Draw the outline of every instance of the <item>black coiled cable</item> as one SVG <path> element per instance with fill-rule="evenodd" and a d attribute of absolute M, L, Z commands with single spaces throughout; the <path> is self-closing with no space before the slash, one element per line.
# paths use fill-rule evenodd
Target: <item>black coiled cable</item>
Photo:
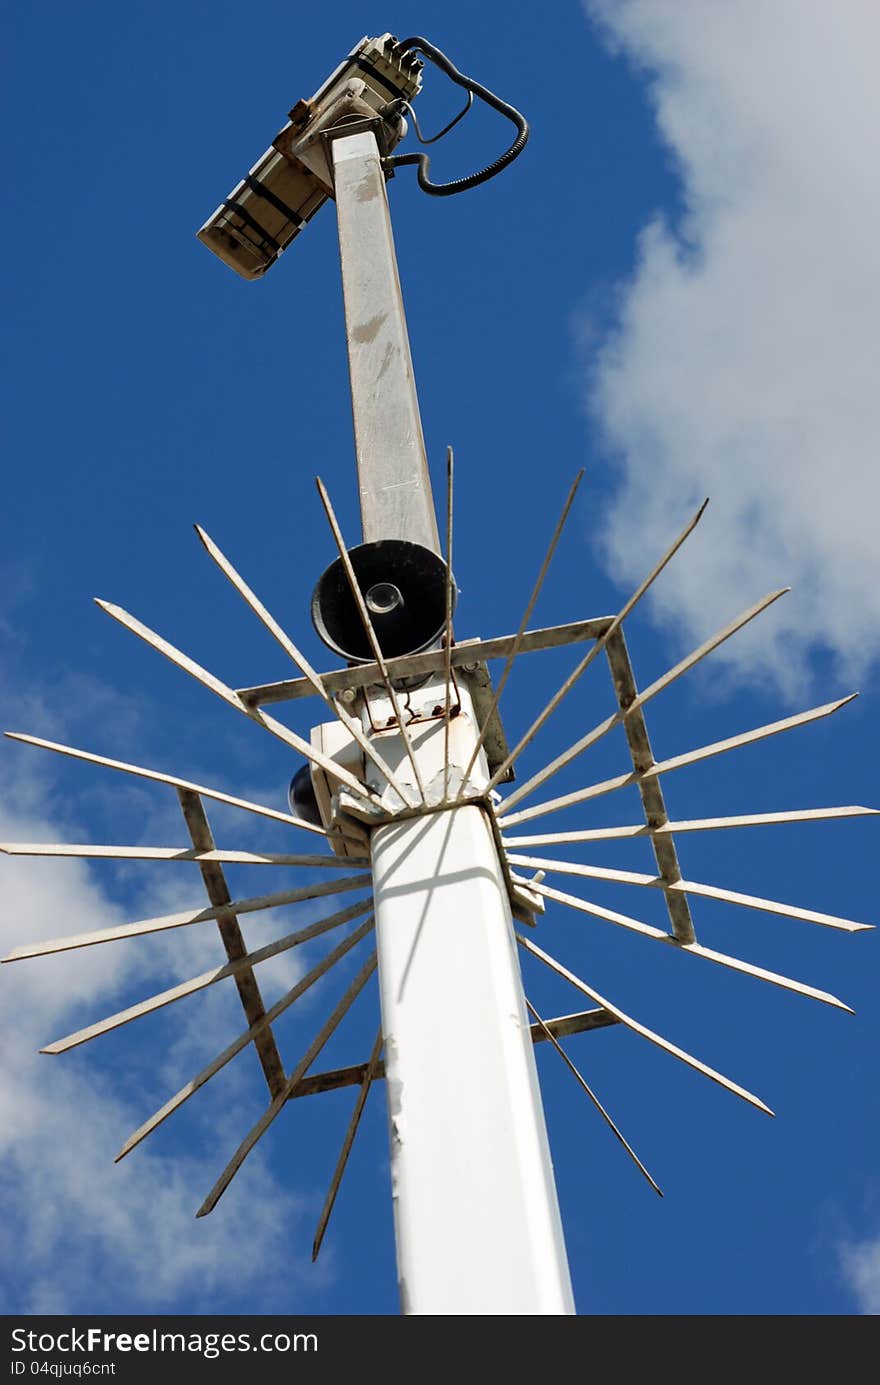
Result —
<path fill-rule="evenodd" d="M 484 168 L 463 178 L 444 183 L 433 183 L 429 177 L 430 157 L 423 152 L 392 156 L 385 160 L 386 166 L 417 165 L 419 186 L 429 195 L 446 196 L 465 191 L 489 180 L 506 167 L 520 154 L 528 139 L 529 127 L 525 117 L 512 106 L 502 100 L 484 86 L 461 73 L 441 51 L 421 36 L 412 36 L 395 45 L 400 52 L 416 50 L 442 70 L 452 81 L 478 97 L 513 123 L 517 129 L 517 135 L 510 147 L 498 158 Z"/>

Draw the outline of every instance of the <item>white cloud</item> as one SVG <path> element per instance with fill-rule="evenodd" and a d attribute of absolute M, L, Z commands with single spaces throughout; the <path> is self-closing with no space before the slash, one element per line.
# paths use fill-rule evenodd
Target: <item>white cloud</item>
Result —
<path fill-rule="evenodd" d="M 643 576 L 703 495 L 713 502 L 696 533 L 657 584 L 654 610 L 689 639 L 701 638 L 766 589 L 791 583 L 794 592 L 725 649 L 730 660 L 757 659 L 789 690 L 805 675 L 810 649 L 829 647 L 847 677 L 857 676 L 880 650 L 880 551 L 876 530 L 880 501 L 880 392 L 875 377 L 880 345 L 880 187 L 872 169 L 880 106 L 875 57 L 880 38 L 880 9 L 873 0 L 839 0 L 834 6 L 793 0 L 587 0 L 587 11 L 646 76 L 659 132 L 679 170 L 684 211 L 677 226 L 660 214 L 642 230 L 633 280 L 620 290 L 618 327 L 591 363 L 590 406 L 620 467 L 620 487 L 609 513 L 606 553 L 613 573 L 628 583 Z"/>
<path fill-rule="evenodd" d="M 112 1158 L 124 1139 L 167 1094 L 168 1066 L 159 1052 L 126 1084 L 102 1065 L 106 1049 L 93 1059 L 87 1050 L 54 1059 L 36 1052 L 42 1044 L 135 998 L 126 989 L 137 978 L 136 994 L 199 970 L 217 958 L 217 942 L 195 928 L 171 936 L 175 942 L 190 934 L 182 949 L 161 938 L 102 946 L 4 967 L 2 978 L 5 994 L 0 1033 L 6 1058 L 0 1072 L 0 1201 L 4 1264 L 17 1270 L 3 1312 L 172 1311 L 180 1300 L 208 1312 L 234 1306 L 250 1284 L 266 1286 L 265 1311 L 290 1310 L 304 1262 L 308 1228 L 301 1225 L 303 1198 L 278 1183 L 258 1150 L 238 1177 L 244 1180 L 208 1219 L 196 1222 L 193 1214 L 236 1142 L 265 1104 L 265 1096 L 250 1080 L 254 1073 L 229 1065 L 195 1116 L 213 1131 L 207 1155 L 144 1147 L 114 1168 Z M 15 858 L 2 861 L 6 945 L 111 925 L 133 916 L 106 894 L 84 862 Z M 46 785 L 28 776 L 8 779 L 0 819 L 0 839 L 58 839 L 58 830 L 33 808 Z M 225 1010 L 200 1026 L 200 1044 L 216 1042 L 216 1052 L 243 1027 L 231 995 Z M 183 1024 L 184 1039 L 175 1055 L 186 1078 L 198 1069 L 191 1029 Z M 189 879 L 189 889 L 173 880 L 153 913 L 183 896 L 198 899 L 197 880 Z"/>
<path fill-rule="evenodd" d="M 872 1240 L 844 1245 L 840 1250 L 841 1263 L 845 1278 L 863 1313 L 873 1315 L 880 1314 L 880 1237 Z"/>

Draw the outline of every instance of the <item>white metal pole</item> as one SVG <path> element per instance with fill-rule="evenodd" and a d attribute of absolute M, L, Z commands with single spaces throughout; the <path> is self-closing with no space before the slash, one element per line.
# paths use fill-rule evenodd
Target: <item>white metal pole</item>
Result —
<path fill-rule="evenodd" d="M 482 806 L 464 804 L 374 829 L 371 844 L 390 1129 L 392 1187 L 402 1311 L 411 1315 L 556 1315 L 574 1313 L 567 1260 L 506 887 L 491 829 Z M 375 137 L 362 132 L 332 142 L 364 540 L 397 537 L 439 548 L 382 170 Z M 407 695 L 409 730 L 429 804 L 443 799 L 445 758 L 444 721 L 431 713 L 445 702 L 445 680 L 438 674 Z M 459 714 L 449 724 L 449 795 L 454 798 L 479 733 L 465 679 L 458 677 Z M 416 796 L 413 771 L 398 732 L 378 736 L 384 760 Z M 384 725 L 392 705 L 375 690 L 371 697 L 372 725 Z M 482 750 L 470 775 L 474 783 L 489 781 Z M 377 770 L 368 766 L 368 780 L 379 793 L 386 787 Z"/>
<path fill-rule="evenodd" d="M 332 147 L 347 340 L 362 521 L 364 542 L 393 538 L 412 541 L 439 553 L 440 547 L 393 240 L 389 208 L 377 142 L 371 130 L 333 139 Z"/>
<path fill-rule="evenodd" d="M 372 835 L 374 894 L 390 1132 L 392 1188 L 402 1310 L 406 1313 L 456 1315 L 545 1315 L 574 1313 L 569 1273 L 508 897 L 491 828 L 482 807 L 466 804 L 375 829 Z M 442 721 L 414 725 L 411 734 L 429 795 L 439 797 L 444 776 L 444 738 Z M 454 795 L 476 740 L 477 728 L 467 690 L 459 689 L 462 710 L 450 725 L 450 792 Z M 382 736 L 383 751 L 404 779 L 408 764 L 397 736 Z M 440 679 L 419 691 L 419 704 L 426 707 L 443 696 Z M 485 782 L 488 776 L 482 751 L 475 770 Z"/>

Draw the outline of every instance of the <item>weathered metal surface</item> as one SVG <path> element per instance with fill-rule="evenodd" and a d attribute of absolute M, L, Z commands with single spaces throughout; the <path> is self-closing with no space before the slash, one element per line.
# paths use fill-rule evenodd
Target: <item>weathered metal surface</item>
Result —
<path fill-rule="evenodd" d="M 583 467 L 577 474 L 570 488 L 547 549 L 511 647 L 508 653 L 494 692 L 490 709 L 485 718 L 469 761 L 464 771 L 462 787 L 459 793 L 459 801 L 466 795 L 470 772 L 485 738 L 492 717 L 496 716 L 501 695 L 520 651 L 528 623 L 543 586 L 549 568 L 584 473 Z M 512 764 L 504 766 L 506 772 L 513 768 Z"/>
<path fill-rule="evenodd" d="M 518 652 L 525 654 L 601 638 L 613 621 L 608 616 L 525 632 Z M 451 651 L 451 667 L 465 668 L 508 655 L 517 636 L 508 635 L 485 640 L 475 638 L 456 642 Z M 307 678 L 300 678 L 236 689 L 241 700 L 253 705 L 263 705 L 311 696 L 315 691 Z M 418 654 L 399 656 L 385 660 L 390 677 L 396 680 L 422 677 L 444 669 L 445 655 L 442 650 L 429 650 Z M 333 694 L 349 689 L 357 689 L 380 683 L 383 677 L 375 662 L 320 674 L 324 688 Z"/>
<path fill-rule="evenodd" d="M 648 576 L 636 590 L 614 618 L 609 623 L 592 650 L 587 653 L 554 694 L 511 752 L 508 761 L 504 762 L 493 775 L 493 785 L 501 781 L 507 769 L 521 754 L 582 676 L 604 647 L 608 639 L 621 627 L 624 620 L 645 594 L 699 522 L 709 501 L 705 501 L 688 523 Z"/>
<path fill-rule="evenodd" d="M 648 1028 L 608 1001 L 581 979 L 522 935 L 517 934 L 517 940 L 524 949 L 616 1017 L 622 1024 L 750 1104 L 770 1115 L 774 1114 L 766 1104 L 753 1094 Z"/>
<path fill-rule="evenodd" d="M 545 1030 L 549 1029 L 556 1037 L 562 1038 L 599 1028 L 609 1027 L 619 1022 L 615 1016 L 601 1006 L 594 1009 L 556 1017 L 545 1020 L 542 1026 L 531 1025 L 531 1035 L 533 1043 L 543 1042 L 546 1036 Z"/>
<path fill-rule="evenodd" d="M 40 1051 L 47 1054 L 59 1054 L 208 987 L 224 979 L 272 958 L 289 949 L 313 939 L 371 910 L 372 896 L 281 938 L 243 957 L 239 960 L 207 971 L 75 1032 L 45 1046 Z"/>
<path fill-rule="evenodd" d="M 313 1262 L 317 1259 L 359 1125 L 369 1092 L 376 1073 L 384 1040 L 380 1025 L 360 1086 L 360 1090 L 345 1134 L 340 1152 L 318 1222 L 313 1242 L 312 1253 Z"/>
<path fill-rule="evenodd" d="M 638 692 L 622 629 L 618 629 L 606 642 L 605 651 L 619 704 L 624 715 L 623 726 L 634 769 L 639 776 L 638 789 L 647 825 L 659 828 L 669 821 L 660 779 L 646 776 L 655 762 L 642 709 L 638 702 Z M 689 903 L 685 895 L 667 888 L 664 897 L 673 932 L 678 941 L 688 945 L 697 941 Z M 671 883 L 680 880 L 681 872 L 674 838 L 670 835 L 650 837 L 651 847 L 663 882 Z"/>
<path fill-rule="evenodd" d="M 758 897 L 703 883 L 682 879 L 668 883 L 662 876 L 656 877 L 641 873 L 549 859 L 508 854 L 510 864 L 575 876 L 699 895 L 817 924 L 846 932 L 869 931 L 875 926 Z"/>
<path fill-rule="evenodd" d="M 369 1064 L 362 1063 L 304 1077 L 290 1094 L 290 1100 L 361 1084 Z M 591 1010 L 545 1020 L 544 1026 L 559 1038 L 616 1025 L 619 1021 L 602 1008 Z M 545 1041 L 547 1036 L 542 1027 L 534 1023 L 529 1029 L 533 1045 Z M 374 1080 L 385 1080 L 384 1062 L 377 1063 Z"/>
<path fill-rule="evenodd" d="M 854 1013 L 851 1007 L 832 994 L 747 962 L 707 948 L 697 943 L 690 945 L 676 944 L 678 950 L 750 976 L 768 983 L 843 1010 L 848 1013 Z"/>
<path fill-rule="evenodd" d="M 375 746 L 364 734 L 359 722 L 324 689 L 321 677 L 203 528 L 196 524 L 196 533 L 209 555 L 241 597 L 304 675 L 315 693 L 320 696 L 333 714 L 343 725 L 361 749 L 376 765 L 404 801 L 405 797 L 399 785 L 390 777 L 390 770 Z"/>
<path fill-rule="evenodd" d="M 277 853 L 262 853 L 239 850 L 217 849 L 206 851 L 182 847 L 153 847 L 82 844 L 2 843 L 0 849 L 3 854 L 68 858 L 143 860 L 182 862 L 217 862 L 227 864 L 260 865 L 274 865 L 309 868 L 349 868 L 360 861 L 366 863 L 368 858 L 348 856 L 344 859 L 326 854 L 309 855 Z"/>
<path fill-rule="evenodd" d="M 848 919 L 714 886 L 688 880 L 681 880 L 672 885 L 672 889 L 736 904 L 772 914 L 795 919 L 846 932 L 853 933 L 872 930 L 876 926 Z"/>
<path fill-rule="evenodd" d="M 610 779 L 507 816 L 501 807 L 499 819 L 503 828 L 556 811 L 638 782 L 641 778 L 652 778 L 722 753 L 754 743 L 773 735 L 803 726 L 832 714 L 851 701 L 857 694 L 853 694 L 847 697 L 715 743 L 710 744 L 660 762 L 652 763 L 644 772 L 634 771 Z"/>
<path fill-rule="evenodd" d="M 439 554 L 440 547 L 385 187 L 385 177 L 375 136 L 369 131 L 333 139 L 332 147 L 348 354 L 363 535 L 364 542 L 393 538 L 415 542 Z"/>
<path fill-rule="evenodd" d="M 294 1090 L 289 1093 L 290 1100 L 361 1084 L 368 1068 L 367 1062 L 302 1078 Z M 547 1020 L 544 1024 L 558 1037 L 565 1037 L 570 1035 L 616 1025 L 619 1021 L 605 1010 L 597 1009 Z M 530 1026 L 531 1042 L 538 1043 L 546 1041 L 547 1035 L 537 1023 Z M 384 1062 L 378 1061 L 373 1080 L 385 1080 Z"/>
<path fill-rule="evenodd" d="M 5 737 L 30 745 L 46 749 L 73 758 L 97 764 L 138 777 L 172 786 L 178 789 L 190 790 L 204 797 L 262 816 L 298 827 L 311 833 L 327 837 L 333 833 L 293 815 L 170 775 L 40 738 L 20 733 L 4 732 Z"/>
<path fill-rule="evenodd" d="M 621 826 L 592 828 L 579 831 L 502 838 L 506 848 L 578 843 L 712 830 L 795 823 L 880 814 L 880 810 L 857 805 L 848 806 L 729 816 L 701 819 L 668 821 L 657 828 L 644 823 Z"/>
<path fill-rule="evenodd" d="M 108 614 L 150 646 L 214 693 L 235 710 L 247 716 L 312 763 L 318 764 L 344 782 L 350 790 L 376 802 L 379 798 L 366 790 L 362 782 L 317 750 L 306 740 L 258 708 L 244 703 L 235 691 L 169 642 L 117 605 L 96 598 L 96 604 Z"/>
<path fill-rule="evenodd" d="M 490 776 L 509 754 L 509 748 L 493 690 L 493 686 L 487 665 L 482 662 L 468 668 L 466 676 L 479 728 L 482 736 Z M 501 782 L 508 782 L 515 777 L 514 767 L 510 765 Z"/>
<path fill-rule="evenodd" d="M 524 887 L 516 882 L 510 869 L 507 852 L 502 841 L 500 828 L 490 801 L 486 801 L 482 806 L 484 814 L 491 830 L 513 917 L 518 921 L 531 926 L 535 925 L 535 912 L 542 912 L 541 900 L 528 885 Z"/>
<path fill-rule="evenodd" d="M 373 919 L 368 918 L 329 953 L 268 1010 L 263 1019 L 233 1040 L 226 1048 L 133 1133 L 124 1144 L 116 1158 L 117 1162 L 133 1149 L 241 1051 L 267 1028 L 373 929 Z"/>
<path fill-rule="evenodd" d="M 239 1146 L 196 1214 L 199 1218 L 210 1213 L 248 1155 L 284 1107 L 291 1091 L 323 1048 L 349 1010 L 376 968 L 375 951 L 351 984 L 286 1081 L 284 1087 Z"/>
<path fill-rule="evenodd" d="M 622 628 L 618 626 L 605 635 L 605 652 L 611 668 L 612 678 L 619 704 L 617 711 L 594 727 L 512 793 L 505 801 L 505 811 L 509 811 L 576 758 L 593 746 L 627 717 L 633 716 L 653 698 L 715 650 L 787 592 L 787 588 L 770 593 L 734 619 L 642 692 L 637 691 Z"/>
<path fill-rule="evenodd" d="M 630 931 L 673 946 L 677 949 L 788 990 L 853 1013 L 851 1008 L 834 995 L 790 978 L 694 943 L 682 943 L 661 929 L 591 902 L 547 886 L 541 881 L 531 883 L 531 888 L 548 899 L 594 917 L 611 922 Z"/>
<path fill-rule="evenodd" d="M 665 942 L 670 941 L 670 936 L 665 929 L 637 920 L 606 907 L 567 893 L 547 885 L 541 878 L 529 882 L 532 890 L 549 900 L 566 906 L 576 911 L 610 922 L 646 937 Z M 525 881 L 523 877 L 513 876 L 517 880 Z"/>
<path fill-rule="evenodd" d="M 13 950 L 2 961 L 9 962 L 170 930 L 214 919 L 228 908 L 227 903 L 198 910 L 189 910 L 87 933 L 27 944 Z M 232 902 L 231 907 L 236 914 L 259 911 L 369 886 L 372 877 L 368 872 L 358 875 Z"/>
<path fill-rule="evenodd" d="M 561 1045 L 557 1037 L 540 1016 L 530 1001 L 526 998 L 527 1008 L 552 1045 L 619 1142 L 653 1189 L 662 1197 L 662 1191 L 645 1166 L 641 1161 L 591 1087 Z"/>
<path fill-rule="evenodd" d="M 736 736 L 728 738 L 665 760 L 651 767 L 646 773 L 653 775 L 671 771 L 753 743 L 788 730 L 794 729 L 831 715 L 852 701 L 859 694 L 853 693 L 848 696 L 801 713 L 754 729 Z"/>
<path fill-rule="evenodd" d="M 229 963 L 241 964 L 233 975 L 248 1025 L 253 1027 L 264 1018 L 266 1013 L 259 986 L 251 965 L 242 964 L 247 950 L 222 866 L 219 862 L 202 860 L 199 867 L 209 900 L 216 909 L 217 926 Z M 201 853 L 215 851 L 214 838 L 200 797 L 189 790 L 178 790 L 182 812 L 195 849 Z M 283 1064 L 271 1028 L 266 1028 L 255 1037 L 254 1044 L 271 1096 L 275 1096 L 281 1089 L 284 1079 Z"/>

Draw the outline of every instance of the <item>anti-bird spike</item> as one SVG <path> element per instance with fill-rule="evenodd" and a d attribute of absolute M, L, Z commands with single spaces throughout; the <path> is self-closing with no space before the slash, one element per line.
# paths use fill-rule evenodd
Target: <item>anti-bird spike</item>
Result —
<path fill-rule="evenodd" d="M 45 1045 L 43 1053 L 59 1055 L 224 981 L 238 990 L 247 1027 L 131 1135 L 116 1158 L 127 1155 L 239 1053 L 253 1044 L 267 1084 L 270 1105 L 240 1144 L 196 1214 L 206 1216 L 289 1101 L 350 1085 L 359 1088 L 313 1241 L 318 1254 L 371 1086 L 384 1081 L 389 1106 L 396 1241 L 407 1314 L 571 1315 L 574 1303 L 533 1048 L 543 1041 L 558 1053 L 651 1185 L 658 1188 L 559 1041 L 601 1028 L 629 1029 L 755 1107 L 772 1115 L 763 1100 L 639 1022 L 513 925 L 514 920 L 543 930 L 543 910 L 570 910 L 587 928 L 605 923 L 837 1009 L 850 1009 L 830 993 L 698 942 L 689 900 L 707 898 L 852 933 L 870 925 L 683 878 L 675 839 L 697 832 L 877 815 L 859 806 L 669 818 L 660 781 L 666 774 L 827 717 L 848 698 L 656 761 L 648 737 L 644 708 L 784 594 L 772 591 L 639 692 L 623 627 L 704 515 L 705 501 L 616 615 L 538 631 L 526 628 L 582 473 L 577 474 L 516 635 L 453 645 L 453 457 L 447 453 L 446 558 L 442 557 L 388 208 L 386 179 L 393 167 L 417 162 L 420 187 L 447 195 L 487 181 L 518 157 L 529 131 L 520 112 L 462 73 L 426 39 L 364 39 L 205 224 L 199 238 L 246 279 L 261 277 L 333 191 L 339 239 L 362 532 L 362 545 L 348 550 L 323 481 L 317 487 L 338 555 L 316 587 L 312 614 L 319 636 L 347 659 L 347 667 L 319 672 L 202 527 L 195 531 L 208 554 L 303 679 L 234 689 L 118 606 L 98 602 L 105 612 L 273 738 L 281 782 L 289 779 L 291 752 L 305 761 L 312 795 L 295 814 L 168 773 L 21 733 L 10 739 L 122 773 L 177 796 L 191 845 L 3 843 L 8 856 L 196 864 L 208 905 L 57 939 L 13 943 L 7 962 L 125 939 L 147 949 L 150 937 L 212 921 L 220 938 L 215 966 Z M 426 155 L 392 155 L 422 80 L 422 58 L 516 127 L 514 142 L 490 167 L 450 185 L 431 182 Z M 499 790 L 576 684 L 603 655 L 612 679 L 607 714 L 501 800 Z M 501 691 L 529 652 L 586 642 L 589 647 L 509 749 L 499 713 Z M 321 836 L 326 854 L 216 844 L 203 801 L 238 809 L 252 819 Z M 314 1073 L 309 1070 L 376 972 L 381 1022 L 366 1063 Z M 511 828 L 630 786 L 637 788 L 645 821 L 511 836 Z M 616 728 L 624 730 L 631 768 L 524 809 L 525 800 Z M 671 931 L 545 884 L 547 873 L 663 892 Z M 656 874 L 519 854 L 524 847 L 579 846 L 643 837 L 655 859 Z M 523 954 L 592 999 L 594 1009 L 545 1021 L 524 997 L 516 946 Z M 325 978 L 337 997 L 291 1070 L 282 1061 L 274 1023 Z M 261 964 L 303 944 L 326 949 L 272 1007 L 264 1006 L 256 975 Z M 234 897 L 223 868 L 259 864 L 310 872 L 264 895 Z M 330 721 L 295 731 L 261 709 L 263 703 L 298 699 L 317 696 Z M 249 950 L 238 915 L 271 917 L 276 908 L 294 910 L 282 935 Z M 376 948 L 352 977 L 351 953 L 374 932 Z M 193 735 L 188 753 L 207 762 L 215 746 Z M 506 660 L 493 688 L 486 662 L 494 656 Z M 354 926 L 331 947 L 322 937 L 350 923 Z M 356 648 L 334 639 L 341 619 Z M 306 916 L 326 896 L 333 912 Z M 353 904 L 334 898 L 357 890 Z"/>

